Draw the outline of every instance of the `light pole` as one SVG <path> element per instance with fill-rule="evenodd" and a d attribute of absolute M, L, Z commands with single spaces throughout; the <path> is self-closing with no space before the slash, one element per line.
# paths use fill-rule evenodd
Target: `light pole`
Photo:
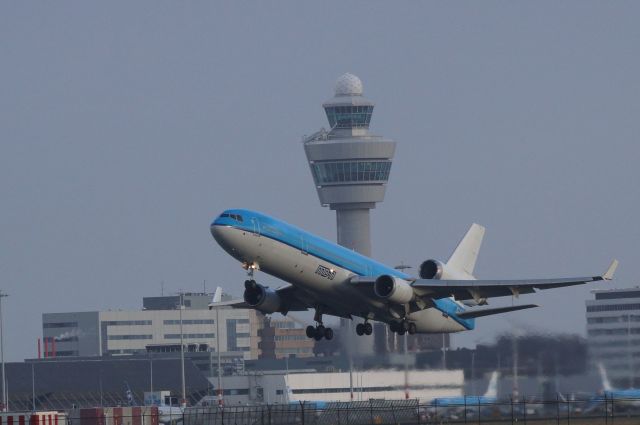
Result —
<path fill-rule="evenodd" d="M 6 391 L 6 376 L 5 371 L 4 352 L 3 331 L 2 308 L 2 298 L 9 296 L 1 291 L 0 292 L 0 357 L 2 373 L 2 411 L 8 411 L 8 401 Z"/>
<path fill-rule="evenodd" d="M 183 326 L 182 316 L 183 304 L 183 292 L 180 292 L 179 320 L 180 328 L 181 355 L 181 367 L 182 399 L 181 403 L 182 407 L 186 407 L 186 392 L 185 375 L 184 352 Z"/>
<path fill-rule="evenodd" d="M 220 341 L 220 337 L 219 314 L 219 307 L 216 306 L 215 311 L 216 309 L 216 342 L 217 364 L 217 383 L 218 405 L 221 406 L 223 405 L 223 393 L 221 377 L 221 364 Z"/>

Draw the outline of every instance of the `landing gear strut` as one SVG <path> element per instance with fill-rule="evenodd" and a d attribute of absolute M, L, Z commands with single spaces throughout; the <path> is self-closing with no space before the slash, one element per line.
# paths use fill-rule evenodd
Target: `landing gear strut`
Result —
<path fill-rule="evenodd" d="M 324 327 L 322 320 L 322 313 L 317 308 L 314 319 L 317 323 L 316 327 L 309 325 L 306 329 L 306 333 L 307 337 L 319 341 L 323 338 L 327 340 L 331 340 L 334 335 L 332 328 Z"/>

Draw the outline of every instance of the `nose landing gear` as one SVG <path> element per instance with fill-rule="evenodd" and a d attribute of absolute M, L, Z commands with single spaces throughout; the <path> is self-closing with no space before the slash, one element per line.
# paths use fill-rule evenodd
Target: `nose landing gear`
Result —
<path fill-rule="evenodd" d="M 417 327 L 415 323 L 404 320 L 400 321 L 402 322 L 391 322 L 389 325 L 391 331 L 400 334 L 398 335 L 403 335 L 408 332 L 411 336 L 418 332 L 417 331 Z"/>

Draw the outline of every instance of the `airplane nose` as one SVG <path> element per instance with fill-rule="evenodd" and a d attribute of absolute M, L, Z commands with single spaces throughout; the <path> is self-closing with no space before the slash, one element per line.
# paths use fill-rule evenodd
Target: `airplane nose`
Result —
<path fill-rule="evenodd" d="M 220 228 L 221 227 L 214 224 L 213 223 L 210 227 L 210 231 L 214 239 L 219 243 L 221 243 L 222 233 Z"/>

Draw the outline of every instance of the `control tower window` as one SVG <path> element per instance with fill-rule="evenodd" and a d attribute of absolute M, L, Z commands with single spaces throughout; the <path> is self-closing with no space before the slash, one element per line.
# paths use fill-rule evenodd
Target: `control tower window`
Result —
<path fill-rule="evenodd" d="M 315 162 L 312 166 L 315 181 L 318 185 L 349 182 L 386 182 L 389 177 L 391 165 L 391 161 L 341 161 L 337 162 Z"/>
<path fill-rule="evenodd" d="M 370 122 L 373 109 L 373 106 L 332 106 L 330 107 L 326 107 L 325 109 L 331 128 L 355 128 L 368 127 Z"/>

